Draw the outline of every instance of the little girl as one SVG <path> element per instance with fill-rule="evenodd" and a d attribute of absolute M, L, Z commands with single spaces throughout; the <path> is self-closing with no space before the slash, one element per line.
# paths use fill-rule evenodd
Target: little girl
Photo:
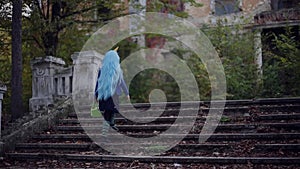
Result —
<path fill-rule="evenodd" d="M 99 109 L 102 113 L 105 120 L 102 131 L 103 135 L 105 135 L 110 125 L 113 129 L 118 130 L 118 129 L 115 125 L 114 119 L 115 113 L 119 113 L 118 108 L 119 110 L 119 97 L 122 93 L 122 90 L 126 95 L 128 99 L 130 99 L 129 94 L 128 88 L 125 82 L 123 77 L 123 73 L 120 66 L 120 58 L 116 50 L 111 50 L 106 53 L 103 60 L 102 64 L 102 68 L 99 69 L 98 76 L 95 89 L 95 96 L 99 103 Z"/>

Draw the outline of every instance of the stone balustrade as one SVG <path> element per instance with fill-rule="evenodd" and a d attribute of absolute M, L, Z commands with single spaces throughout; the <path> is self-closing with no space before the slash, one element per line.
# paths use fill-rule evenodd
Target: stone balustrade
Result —
<path fill-rule="evenodd" d="M 254 17 L 255 25 L 273 24 L 277 24 L 281 22 L 286 22 L 290 23 L 294 22 L 299 23 L 300 17 L 300 8 L 292 8 L 288 9 L 283 9 L 276 11 L 266 11 L 259 14 Z"/>
<path fill-rule="evenodd" d="M 29 121 L 21 124 L 16 131 L 8 134 L 1 138 L 1 129 L 0 132 L 0 161 L 4 152 L 14 149 L 14 145 L 18 142 L 33 134 L 32 133 L 50 126 L 50 123 L 55 122 L 58 116 L 68 113 L 70 110 L 63 108 L 70 105 L 73 111 L 74 107 L 72 105 L 76 104 L 82 106 L 89 105 L 94 97 L 94 89 L 99 67 L 100 67 L 103 56 L 95 51 L 86 51 L 82 52 L 77 52 L 72 55 L 73 65 L 66 67 L 64 61 L 60 58 L 49 56 L 36 58 L 31 61 L 32 75 L 32 97 L 29 101 L 30 110 L 32 114 L 37 114 L 37 116 Z M 6 91 L 6 86 L 0 83 L 0 129 L 1 127 L 1 110 L 3 95 Z M 60 104 L 60 98 L 68 98 L 61 101 L 65 100 L 63 105 Z M 67 105 L 66 100 L 71 102 Z M 40 113 L 44 111 L 44 115 Z M 60 107 L 56 106 L 60 105 Z"/>
<path fill-rule="evenodd" d="M 92 82 L 96 79 L 97 73 L 102 59 L 102 55 L 94 51 L 84 51 L 82 52 L 76 52 L 71 56 L 73 60 L 73 65 L 65 68 L 65 63 L 61 58 L 57 58 L 52 56 L 48 56 L 41 58 L 36 58 L 31 61 L 32 75 L 32 97 L 29 101 L 31 111 L 35 111 L 43 109 L 47 109 L 47 107 L 53 105 L 56 99 L 64 97 L 73 96 L 74 91 L 78 91 L 82 89 L 92 91 L 94 86 Z M 77 74 L 74 76 L 74 72 Z"/>

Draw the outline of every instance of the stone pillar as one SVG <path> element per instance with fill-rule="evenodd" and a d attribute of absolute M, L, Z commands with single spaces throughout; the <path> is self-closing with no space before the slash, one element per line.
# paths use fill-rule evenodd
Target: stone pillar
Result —
<path fill-rule="evenodd" d="M 130 34 L 135 36 L 131 36 L 131 40 L 140 46 L 145 47 L 146 45 L 145 35 L 143 34 L 141 34 L 139 35 L 140 30 L 142 30 L 146 28 L 140 25 L 140 19 L 136 19 L 135 17 L 130 17 L 128 26 L 129 28 Z M 145 16 L 146 10 L 146 0 L 138 0 L 134 1 L 130 1 L 129 4 L 129 13 L 134 14 L 140 15 L 141 16 Z M 140 52 L 140 55 L 145 58 L 146 57 L 144 52 Z M 138 35 L 133 35 L 136 34 Z"/>
<path fill-rule="evenodd" d="M 3 155 L 4 151 L 4 145 L 2 141 L 1 135 L 2 135 L 1 131 L 1 127 L 2 123 L 1 125 L 2 109 L 2 102 L 4 93 L 8 90 L 7 89 L 5 85 L 1 84 L 1 81 L 0 83 L 0 159 Z"/>
<path fill-rule="evenodd" d="M 210 3 L 210 13 L 208 14 L 212 15 L 215 14 L 215 0 L 211 0 Z"/>
<path fill-rule="evenodd" d="M 259 75 L 262 75 L 263 72 L 262 67 L 262 45 L 261 34 L 261 30 L 255 30 L 254 40 L 255 56 L 255 63 L 257 64 L 257 68 Z"/>
<path fill-rule="evenodd" d="M 34 111 L 47 108 L 47 106 L 54 103 L 53 96 L 55 94 L 54 81 L 54 75 L 57 71 L 62 69 L 65 64 L 65 62 L 60 58 L 58 58 L 50 56 L 45 56 L 47 57 L 42 57 L 36 58 L 31 61 L 32 75 L 32 97 L 29 101 L 29 103 L 31 111 Z"/>
<path fill-rule="evenodd" d="M 101 55 L 95 51 L 82 51 L 84 52 L 79 52 L 75 53 L 72 55 L 73 63 L 73 90 L 72 97 L 75 109 L 79 107 L 90 105 L 93 102 L 94 98 L 94 91 L 99 67 L 100 69 L 102 58 L 103 60 L 103 55 Z"/>
<path fill-rule="evenodd" d="M 272 10 L 278 10 L 279 9 L 278 4 L 279 6 L 279 0 L 271 0 L 271 6 Z"/>
<path fill-rule="evenodd" d="M 263 86 L 263 70 L 262 65 L 263 67 L 262 54 L 262 47 L 261 30 L 259 29 L 257 30 L 255 30 L 254 40 L 255 56 L 255 62 L 257 66 L 257 76 L 258 78 L 256 84 L 256 89 L 255 91 L 259 94 Z"/>

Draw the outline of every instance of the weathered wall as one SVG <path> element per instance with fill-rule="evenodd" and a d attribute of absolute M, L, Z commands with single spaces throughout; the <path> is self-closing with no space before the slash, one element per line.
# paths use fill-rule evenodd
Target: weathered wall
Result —
<path fill-rule="evenodd" d="M 186 10 L 189 14 L 191 16 L 194 18 L 197 18 L 206 17 L 210 15 L 213 15 L 212 11 L 214 10 L 214 0 L 198 0 L 196 1 L 200 3 L 204 5 L 203 6 L 199 8 L 199 7 L 186 6 Z M 242 0 L 241 3 L 242 12 L 244 12 L 248 13 L 254 10 L 264 3 L 268 3 L 268 0 Z"/>
<path fill-rule="evenodd" d="M 204 5 L 201 7 L 186 6 L 186 12 L 188 12 L 190 16 L 192 16 L 194 18 L 199 18 L 207 16 L 211 13 L 211 0 L 198 0 L 196 1 L 200 3 Z"/>
<path fill-rule="evenodd" d="M 242 7 L 243 11 L 248 12 L 249 12 L 253 10 L 259 6 L 257 5 L 264 3 L 263 1 L 265 0 L 243 0 L 242 5 Z"/>
<path fill-rule="evenodd" d="M 254 16 L 259 13 L 266 11 L 271 10 L 270 4 L 270 0 L 241 0 L 240 3 L 240 8 L 243 10 L 240 12 L 234 13 L 218 16 L 214 14 L 215 6 L 215 0 L 197 0 L 197 2 L 202 3 L 204 7 L 193 7 L 187 6 L 186 10 L 189 14 L 190 15 L 189 20 L 196 25 L 200 27 L 205 24 L 205 25 L 214 26 L 217 22 L 219 20 L 226 20 L 226 21 L 228 25 L 239 24 L 243 23 L 244 20 L 246 20 L 250 23 L 254 23 Z"/>

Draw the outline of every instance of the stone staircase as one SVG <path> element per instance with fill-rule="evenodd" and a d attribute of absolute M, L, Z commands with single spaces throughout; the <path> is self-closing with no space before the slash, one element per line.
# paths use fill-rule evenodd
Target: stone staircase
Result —
<path fill-rule="evenodd" d="M 158 103 L 153 105 L 151 111 L 145 111 L 149 108 L 149 104 L 135 104 L 136 109 L 132 110 L 124 106 L 124 110 L 133 117 L 135 113 L 144 113 L 135 119 L 136 121 L 125 119 L 122 114 L 117 115 L 116 121 L 119 131 L 110 130 L 108 137 L 104 141 L 102 133 L 102 118 L 91 118 L 88 110 L 80 113 L 70 113 L 68 118 L 60 120 L 57 125 L 48 130 L 38 133 L 32 138 L 26 142 L 17 144 L 15 150 L 6 154 L 7 163 L 11 165 L 17 165 L 21 166 L 26 164 L 31 167 L 40 167 L 44 165 L 59 168 L 77 167 L 92 168 L 217 168 L 300 168 L 300 99 L 296 98 L 289 99 L 269 99 L 253 100 L 227 101 L 222 117 L 213 134 L 204 142 L 199 142 L 199 135 L 209 115 L 209 103 L 201 102 L 197 116 L 178 116 L 179 109 L 187 112 L 194 108 L 178 103 L 169 103 L 165 105 Z M 193 122 L 193 127 L 185 134 L 176 131 L 164 135 L 164 139 L 160 141 L 149 141 L 153 137 L 158 137 L 171 128 L 176 123 L 175 129 L 185 128 L 186 123 L 177 123 L 178 118 Z M 137 144 L 128 138 L 146 140 Z M 163 112 L 158 117 L 151 116 L 157 111 Z M 173 140 L 179 140 L 174 146 L 170 146 Z"/>

